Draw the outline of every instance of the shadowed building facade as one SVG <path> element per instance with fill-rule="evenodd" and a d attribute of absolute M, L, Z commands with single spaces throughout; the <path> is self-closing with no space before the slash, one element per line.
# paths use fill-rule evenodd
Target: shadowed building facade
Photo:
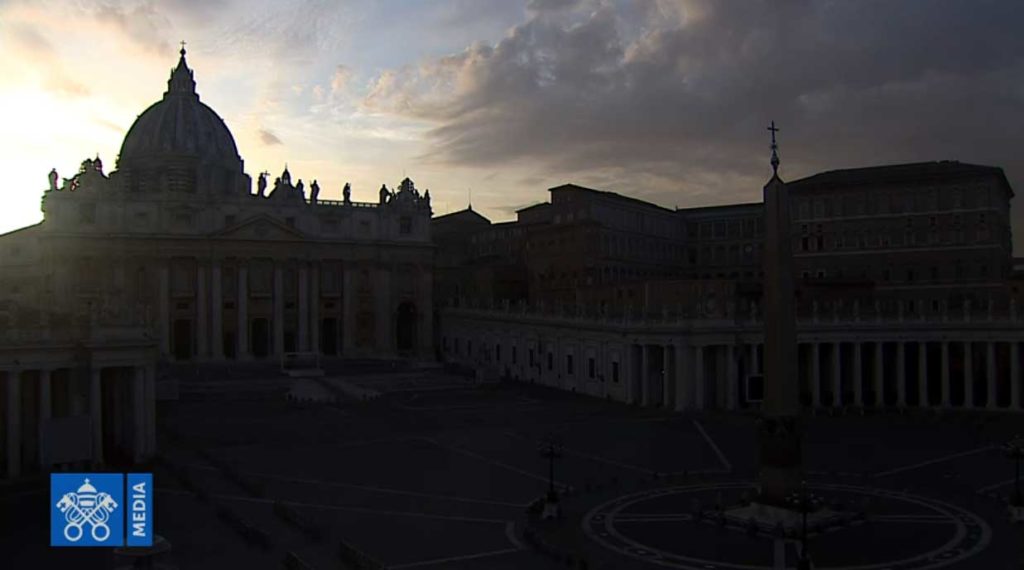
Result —
<path fill-rule="evenodd" d="M 113 441 L 128 459 L 151 455 L 156 366 L 162 362 L 278 361 L 287 351 L 362 358 L 433 357 L 433 246 L 430 236 L 430 197 L 406 178 L 393 190 L 382 185 L 374 202 L 354 202 L 347 184 L 341 200 L 321 200 L 318 182 L 293 181 L 287 167 L 272 184 L 261 173 L 255 194 L 230 131 L 219 116 L 200 100 L 183 50 L 163 98 L 141 113 L 125 137 L 115 171 L 107 175 L 99 158 L 85 161 L 77 175 L 60 183 L 54 171 L 43 199 L 44 222 L 0 236 L 0 371 L 5 452 L 1 472 L 9 477 L 48 465 L 39 443 L 51 419 L 86 418 L 94 437 L 85 439 L 86 455 L 96 463 L 114 461 Z"/>

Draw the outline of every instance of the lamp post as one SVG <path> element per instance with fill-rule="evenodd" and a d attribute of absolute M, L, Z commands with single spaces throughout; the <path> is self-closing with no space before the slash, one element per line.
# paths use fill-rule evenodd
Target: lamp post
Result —
<path fill-rule="evenodd" d="M 1021 482 L 1021 460 L 1024 459 L 1024 438 L 1018 435 L 1008 442 L 1003 446 L 1008 458 L 1014 461 L 1015 465 L 1015 487 L 1014 494 L 1011 505 L 1018 508 L 1024 507 L 1024 501 L 1022 501 Z"/>
<path fill-rule="evenodd" d="M 802 516 L 801 546 L 800 553 L 800 558 L 798 564 L 798 570 L 810 570 L 811 566 L 807 548 L 807 516 L 808 512 L 819 505 L 821 501 L 820 498 L 808 493 L 806 483 L 806 481 L 801 481 L 799 492 L 792 493 L 787 499 L 788 502 L 799 510 Z"/>
<path fill-rule="evenodd" d="M 549 434 L 546 438 L 539 443 L 538 450 L 541 456 L 549 460 L 549 477 L 548 479 L 549 485 L 547 497 L 547 502 L 556 504 L 558 499 L 554 481 L 554 469 L 555 459 L 562 457 L 563 447 L 561 443 L 553 434 Z"/>

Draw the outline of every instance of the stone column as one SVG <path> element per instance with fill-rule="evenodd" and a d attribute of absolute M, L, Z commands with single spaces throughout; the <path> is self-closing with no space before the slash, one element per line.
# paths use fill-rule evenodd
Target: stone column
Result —
<path fill-rule="evenodd" d="M 6 387 L 7 407 L 6 411 L 7 431 L 7 438 L 6 447 L 8 470 L 7 475 L 9 479 L 19 478 L 21 471 L 21 451 L 22 439 L 20 431 L 21 424 L 20 411 L 20 369 L 7 369 L 6 374 Z"/>
<path fill-rule="evenodd" d="M 949 409 L 951 407 L 950 390 L 950 379 L 949 374 L 950 370 L 949 353 L 949 342 L 945 340 L 941 342 L 940 368 L 941 376 L 941 407 Z"/>
<path fill-rule="evenodd" d="M 1015 340 L 1010 341 L 1010 363 L 1011 401 L 1011 408 L 1017 410 L 1021 410 L 1021 386 L 1022 380 L 1020 376 L 1019 349 L 1019 343 Z"/>
<path fill-rule="evenodd" d="M 143 403 L 145 411 L 144 417 L 145 433 L 145 447 L 147 456 L 156 453 L 156 429 L 155 425 L 156 413 L 156 374 L 155 365 L 150 364 L 144 367 L 145 376 L 144 399 Z"/>
<path fill-rule="evenodd" d="M 322 348 L 320 345 L 320 334 L 319 330 L 320 320 L 319 312 L 320 308 L 320 274 L 318 262 L 312 262 L 310 280 L 311 284 L 310 307 L 310 346 L 312 351 L 318 354 L 322 353 Z"/>
<path fill-rule="evenodd" d="M 704 346 L 698 345 L 694 347 L 695 369 L 695 396 L 694 409 L 699 410 L 703 410 L 705 406 L 705 398 L 704 393 L 705 389 L 704 352 Z"/>
<path fill-rule="evenodd" d="M 211 299 L 210 303 L 211 311 L 211 354 L 214 360 L 220 361 L 224 359 L 224 352 L 223 317 L 222 313 L 223 303 L 221 265 L 220 260 L 215 258 L 212 262 L 211 271 Z"/>
<path fill-rule="evenodd" d="M 875 395 L 875 406 L 879 408 L 884 407 L 884 395 L 883 391 L 884 375 L 883 350 L 883 345 L 881 341 L 876 341 L 874 348 L 875 357 L 874 362 L 874 377 L 873 379 Z"/>
<path fill-rule="evenodd" d="M 990 341 L 985 343 L 986 349 L 986 390 L 987 394 L 986 405 L 987 409 L 992 410 L 997 408 L 995 365 L 996 367 L 995 350 L 995 343 Z"/>
<path fill-rule="evenodd" d="M 927 359 L 927 342 L 920 342 L 918 345 L 918 406 L 923 408 L 930 406 L 928 386 Z"/>
<path fill-rule="evenodd" d="M 101 392 L 101 368 L 92 368 L 90 372 L 90 413 L 92 429 L 92 451 L 93 463 L 96 465 L 103 465 L 103 441 L 102 422 L 103 416 Z"/>
<path fill-rule="evenodd" d="M 905 349 L 906 343 L 900 340 L 897 344 L 897 405 L 900 407 L 906 407 L 906 370 Z"/>
<path fill-rule="evenodd" d="M 248 299 L 247 269 L 246 260 L 240 260 L 237 271 L 237 284 L 238 288 L 237 295 L 237 330 L 236 339 L 237 347 L 236 352 L 238 360 L 250 360 L 248 333 L 249 333 L 249 325 L 247 309 Z"/>
<path fill-rule="evenodd" d="M 170 322 L 169 299 L 169 281 L 170 279 L 167 261 L 162 261 L 158 271 L 158 328 L 160 336 L 160 344 L 161 356 L 165 358 L 169 358 L 171 353 L 171 337 Z"/>
<path fill-rule="evenodd" d="M 863 407 L 863 387 L 862 344 L 859 340 L 854 342 L 853 383 L 854 405 L 858 407 Z"/>
<path fill-rule="evenodd" d="M 355 325 L 356 293 L 354 285 L 354 272 L 357 270 L 349 263 L 345 263 L 343 267 L 343 296 L 342 337 L 343 339 L 342 354 L 346 357 L 350 358 L 356 355 L 355 334 Z"/>
<path fill-rule="evenodd" d="M 208 307 L 206 293 L 205 269 L 201 261 L 197 259 L 196 272 L 196 327 L 197 333 L 196 337 L 197 341 L 196 356 L 199 360 L 205 360 L 210 352 L 209 349 L 209 338 L 207 324 Z"/>
<path fill-rule="evenodd" d="M 833 342 L 833 355 L 832 362 L 833 366 L 832 375 L 833 398 L 832 405 L 835 409 L 842 406 L 842 394 L 841 371 L 841 344 L 838 342 Z"/>
<path fill-rule="evenodd" d="M 392 334 L 394 317 L 392 309 L 391 294 L 391 269 L 388 265 L 376 268 L 376 285 L 374 293 L 375 311 L 375 330 L 377 337 L 377 352 L 379 356 L 393 356 L 395 341 Z M 416 306 L 418 321 L 422 316 L 421 312 L 426 311 L 427 307 Z"/>
<path fill-rule="evenodd" d="M 273 326 L 274 334 L 272 354 L 280 358 L 284 352 L 284 300 L 283 271 L 282 262 L 275 259 L 273 271 Z"/>
<path fill-rule="evenodd" d="M 727 374 L 727 384 L 725 392 L 728 399 L 726 405 L 726 410 L 737 410 L 738 392 L 737 386 L 738 378 L 738 368 L 736 358 L 736 348 L 734 343 L 728 343 L 726 352 L 727 364 L 726 368 Z"/>
<path fill-rule="evenodd" d="M 146 455 L 146 408 L 145 404 L 146 378 L 146 369 L 142 366 L 137 366 L 133 368 L 134 374 L 131 385 L 132 409 L 133 458 L 136 463 L 141 462 Z"/>
<path fill-rule="evenodd" d="M 301 260 L 298 271 L 298 320 L 297 343 L 298 351 L 307 352 L 310 350 L 309 343 L 309 298 L 308 294 L 309 280 L 307 262 Z"/>
<path fill-rule="evenodd" d="M 673 409 L 674 405 L 674 374 L 673 368 L 675 363 L 673 358 L 671 358 L 672 349 L 672 345 L 662 345 L 663 364 L 662 383 L 663 390 L 662 407 L 669 409 Z"/>
<path fill-rule="evenodd" d="M 974 391 L 973 364 L 973 355 L 972 344 L 969 340 L 963 343 L 964 349 L 964 382 L 965 390 L 964 407 L 970 409 L 974 407 L 973 395 Z"/>
<path fill-rule="evenodd" d="M 680 411 L 685 410 L 688 405 L 690 400 L 688 391 L 689 387 L 687 381 L 691 370 L 689 367 L 690 361 L 688 353 L 689 347 L 679 344 L 675 344 L 674 349 L 676 353 L 676 367 L 674 381 L 676 386 L 675 391 L 675 410 Z"/>
<path fill-rule="evenodd" d="M 434 328 L 433 282 L 432 265 L 420 270 L 419 277 L 419 299 L 417 310 L 421 317 L 418 322 L 419 326 L 417 337 L 422 357 L 434 361 L 433 340 Z"/>
<path fill-rule="evenodd" d="M 817 342 L 810 343 L 811 351 L 812 370 L 810 375 L 812 384 L 812 407 L 817 408 L 822 406 L 821 389 L 820 366 L 820 348 L 821 344 Z"/>
<path fill-rule="evenodd" d="M 44 368 L 39 371 L 39 402 L 38 425 L 39 457 L 41 468 L 46 469 L 49 465 L 49 449 L 44 449 L 44 446 L 49 447 L 50 442 L 44 440 L 43 434 L 45 425 L 50 419 L 52 415 L 52 408 L 51 369 Z"/>

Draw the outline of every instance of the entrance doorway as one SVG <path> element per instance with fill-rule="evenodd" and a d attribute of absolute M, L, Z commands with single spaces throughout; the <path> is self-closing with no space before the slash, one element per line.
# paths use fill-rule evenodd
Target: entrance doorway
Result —
<path fill-rule="evenodd" d="M 338 339 L 338 327 L 336 318 L 324 318 L 321 323 L 320 332 L 320 350 L 322 354 L 334 356 L 337 355 Z"/>
<path fill-rule="evenodd" d="M 176 360 L 187 360 L 191 358 L 192 354 L 192 324 L 190 319 L 178 319 L 174 321 L 173 334 L 173 353 Z"/>
<path fill-rule="evenodd" d="M 415 346 L 416 337 L 415 330 L 417 319 L 416 309 L 413 303 L 407 301 L 400 304 L 398 308 L 396 320 L 396 347 L 399 352 L 409 352 L 413 350 Z"/>
<path fill-rule="evenodd" d="M 270 333 L 269 320 L 265 318 L 254 318 L 251 324 L 251 352 L 255 358 L 265 358 L 269 355 L 270 341 Z"/>

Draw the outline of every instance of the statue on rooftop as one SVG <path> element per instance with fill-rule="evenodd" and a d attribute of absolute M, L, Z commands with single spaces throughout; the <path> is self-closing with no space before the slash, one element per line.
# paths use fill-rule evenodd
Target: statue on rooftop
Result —
<path fill-rule="evenodd" d="M 315 178 L 311 185 L 311 203 L 316 204 L 320 190 L 320 188 L 316 179 Z"/>
<path fill-rule="evenodd" d="M 346 182 L 343 188 L 343 199 L 345 204 L 351 204 L 351 188 L 350 184 Z"/>
<path fill-rule="evenodd" d="M 103 174 L 103 164 L 98 154 L 97 155 L 93 162 L 93 166 L 95 170 L 101 174 Z"/>
<path fill-rule="evenodd" d="M 298 179 L 296 186 L 296 190 L 298 191 L 298 195 L 304 198 L 305 197 L 304 192 L 304 185 L 302 180 Z"/>
<path fill-rule="evenodd" d="M 49 180 L 49 185 L 50 191 L 58 191 L 59 189 L 57 183 L 59 176 L 55 168 L 53 168 L 50 172 L 48 176 Z"/>
<path fill-rule="evenodd" d="M 258 178 L 257 186 L 258 192 L 258 196 L 264 197 L 267 185 L 267 172 L 261 172 Z"/>
<path fill-rule="evenodd" d="M 386 204 L 390 195 L 389 191 L 383 183 L 379 192 L 379 204 L 382 205 Z"/>

